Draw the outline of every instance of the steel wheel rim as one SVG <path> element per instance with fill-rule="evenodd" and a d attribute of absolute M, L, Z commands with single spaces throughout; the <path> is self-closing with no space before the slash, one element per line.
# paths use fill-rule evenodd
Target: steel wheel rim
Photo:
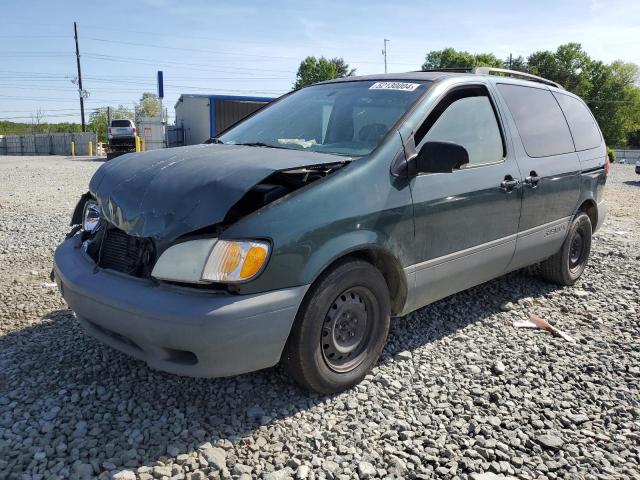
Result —
<path fill-rule="evenodd" d="M 373 304 L 374 298 L 371 292 L 363 287 L 353 287 L 338 295 L 329 307 L 324 319 L 324 323 L 321 332 L 320 345 L 324 361 L 328 367 L 339 373 L 348 372 L 360 365 L 365 358 L 371 341 L 373 326 Z"/>
<path fill-rule="evenodd" d="M 574 270 L 580 266 L 584 257 L 584 249 L 585 243 L 583 235 L 581 232 L 576 232 L 571 241 L 569 252 L 569 269 Z"/>

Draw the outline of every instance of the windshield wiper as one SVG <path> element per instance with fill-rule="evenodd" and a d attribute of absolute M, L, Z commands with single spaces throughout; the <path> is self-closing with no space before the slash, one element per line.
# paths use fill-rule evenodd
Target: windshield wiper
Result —
<path fill-rule="evenodd" d="M 249 146 L 256 147 L 276 148 L 281 149 L 288 149 L 285 147 L 265 143 L 263 142 L 248 142 L 246 143 L 236 143 L 235 145 Z"/>

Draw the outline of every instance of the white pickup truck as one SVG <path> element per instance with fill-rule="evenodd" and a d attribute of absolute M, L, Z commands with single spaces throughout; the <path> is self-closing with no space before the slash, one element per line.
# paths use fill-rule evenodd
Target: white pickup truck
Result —
<path fill-rule="evenodd" d="M 135 151 L 136 147 L 136 129 L 135 124 L 132 120 L 126 119 L 111 120 L 108 129 L 107 161 L 108 160 L 122 154 Z"/>

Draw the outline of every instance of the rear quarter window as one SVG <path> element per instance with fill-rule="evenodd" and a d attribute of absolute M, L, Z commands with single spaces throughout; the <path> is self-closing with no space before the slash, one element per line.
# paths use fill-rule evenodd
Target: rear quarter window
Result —
<path fill-rule="evenodd" d="M 557 155 L 575 151 L 572 138 L 565 117 L 553 95 L 549 90 L 525 86 L 509 84 L 497 84 L 498 89 L 505 100 L 514 120 L 527 155 L 531 157 L 543 157 Z"/>
<path fill-rule="evenodd" d="M 593 116 L 586 105 L 580 100 L 576 98 L 562 93 L 555 92 L 553 93 L 566 117 L 575 145 L 577 151 L 591 149 L 600 146 L 601 142 L 601 135 L 596 122 Z"/>

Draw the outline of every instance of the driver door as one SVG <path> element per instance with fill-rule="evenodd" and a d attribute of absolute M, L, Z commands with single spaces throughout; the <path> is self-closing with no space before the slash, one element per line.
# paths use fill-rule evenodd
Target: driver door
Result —
<path fill-rule="evenodd" d="M 451 173 L 419 174 L 412 179 L 410 185 L 414 206 L 415 238 L 415 262 L 411 269 L 415 276 L 415 296 L 416 308 L 503 274 L 514 253 L 521 206 L 521 191 L 518 180 L 520 175 L 515 158 L 508 145 L 504 127 L 488 88 L 484 85 L 466 85 L 451 89 L 429 115 L 414 137 L 417 152 L 426 141 L 448 141 L 464 146 L 469 154 L 469 163 Z"/>

